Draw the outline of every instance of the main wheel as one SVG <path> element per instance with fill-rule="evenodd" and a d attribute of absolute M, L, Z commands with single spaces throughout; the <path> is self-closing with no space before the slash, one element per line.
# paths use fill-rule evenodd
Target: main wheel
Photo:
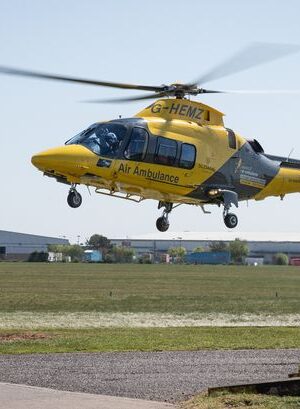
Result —
<path fill-rule="evenodd" d="M 82 198 L 80 194 L 76 191 L 70 191 L 67 198 L 67 202 L 69 206 L 73 208 L 77 208 L 81 205 L 82 201 Z"/>
<path fill-rule="evenodd" d="M 236 215 L 232 213 L 228 213 L 224 218 L 224 222 L 226 226 L 226 227 L 230 228 L 234 228 L 236 227 L 238 223 L 238 219 Z"/>
<path fill-rule="evenodd" d="M 156 226 L 159 231 L 163 232 L 167 231 L 169 227 L 169 223 L 167 219 L 166 218 L 162 216 L 163 217 L 159 217 L 156 222 Z"/>

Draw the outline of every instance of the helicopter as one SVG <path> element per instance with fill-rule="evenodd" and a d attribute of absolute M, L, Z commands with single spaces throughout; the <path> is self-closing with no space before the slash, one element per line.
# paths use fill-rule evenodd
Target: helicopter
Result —
<path fill-rule="evenodd" d="M 127 97 L 110 100 L 97 100 L 88 102 L 102 103 L 140 101 L 159 98 L 130 118 L 119 118 L 108 121 L 95 123 L 65 142 L 63 146 L 52 148 L 33 155 L 31 160 L 33 165 L 45 175 L 69 186 L 67 202 L 71 208 L 78 208 L 82 202 L 82 197 L 77 188 L 78 184 L 95 188 L 96 193 L 138 202 L 148 199 L 158 200 L 158 209 L 162 209 L 162 215 L 156 220 L 156 228 L 163 233 L 169 229 L 169 216 L 172 210 L 183 204 L 197 205 L 207 214 L 206 205 L 216 205 L 223 208 L 223 220 L 227 228 L 235 228 L 238 223 L 238 216 L 230 210 L 233 206 L 238 207 L 239 201 L 262 200 L 270 196 L 278 196 L 282 199 L 288 193 L 300 192 L 300 160 L 266 154 L 257 139 L 249 140 L 224 125 L 223 113 L 216 109 L 191 98 L 202 94 L 225 93 L 261 93 L 270 91 L 235 91 L 213 90 L 203 88 L 203 84 L 291 54 L 299 51 L 300 47 L 295 45 L 261 44 L 250 45 L 210 70 L 194 81 L 187 83 L 174 83 L 160 86 L 140 85 L 93 80 L 50 74 L 4 66 L 0 66 L 0 74 L 16 75 L 24 77 L 98 86 L 145 91 L 149 92 L 140 96 Z M 292 93 L 298 90 L 285 91 L 277 90 L 270 93 Z"/>

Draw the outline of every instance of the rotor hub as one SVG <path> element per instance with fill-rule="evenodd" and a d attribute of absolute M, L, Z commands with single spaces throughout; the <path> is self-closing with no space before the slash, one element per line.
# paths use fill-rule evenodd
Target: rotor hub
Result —
<path fill-rule="evenodd" d="M 179 99 L 183 99 L 186 95 L 198 95 L 202 89 L 199 89 L 197 86 L 188 84 L 178 83 L 173 83 L 168 86 L 164 86 L 164 91 L 165 96 L 174 96 Z"/>

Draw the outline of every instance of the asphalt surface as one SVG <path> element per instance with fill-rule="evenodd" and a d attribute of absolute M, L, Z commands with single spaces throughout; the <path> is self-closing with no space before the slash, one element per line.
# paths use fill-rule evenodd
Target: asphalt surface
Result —
<path fill-rule="evenodd" d="M 292 350 L 248 350 L 232 351 L 156 352 L 152 353 L 138 352 L 116 353 L 79 353 L 57 354 L 11 355 L 0 355 L 0 382 L 16 383 L 51 388 L 59 390 L 91 393 L 170 402 L 179 402 L 210 387 L 249 382 L 280 379 L 286 379 L 289 373 L 297 372 L 300 361 L 300 349 Z"/>

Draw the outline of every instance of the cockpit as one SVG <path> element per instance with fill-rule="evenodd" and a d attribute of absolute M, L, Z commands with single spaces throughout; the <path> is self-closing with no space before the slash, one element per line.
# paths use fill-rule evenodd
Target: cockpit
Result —
<path fill-rule="evenodd" d="M 111 158 L 115 158 L 118 154 L 122 143 L 126 135 L 127 129 L 126 127 L 120 124 L 107 122 L 109 123 L 97 123 L 92 125 L 88 128 L 72 138 L 66 142 L 66 145 L 79 144 L 85 146 L 94 152 L 95 154 Z"/>
<path fill-rule="evenodd" d="M 158 165 L 169 166 L 187 169 L 192 169 L 195 165 L 197 149 L 195 145 L 176 139 L 158 135 L 152 135 L 147 129 L 143 122 L 138 118 L 133 120 L 116 121 L 97 123 L 92 125 L 66 142 L 66 145 L 71 145 L 78 144 L 86 147 L 97 155 L 101 157 L 112 159 L 130 160 L 132 161 L 150 163 Z M 98 166 L 108 166 L 112 161 L 100 161 Z"/>

